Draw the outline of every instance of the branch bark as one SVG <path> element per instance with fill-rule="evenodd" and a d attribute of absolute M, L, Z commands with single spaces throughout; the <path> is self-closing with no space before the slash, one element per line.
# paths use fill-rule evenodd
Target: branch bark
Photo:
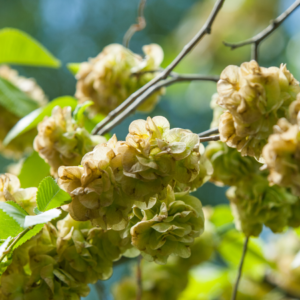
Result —
<path fill-rule="evenodd" d="M 142 291 L 143 293 L 142 286 L 142 275 L 141 262 L 142 258 L 140 255 L 137 259 L 137 276 L 136 274 L 137 278 L 137 293 L 136 300 L 142 300 Z"/>
<path fill-rule="evenodd" d="M 233 292 L 231 300 L 236 300 L 237 293 L 238 289 L 238 287 L 242 273 L 242 270 L 245 257 L 247 250 L 249 239 L 249 237 L 246 237 L 245 240 L 242 255 L 238 271 L 238 275 L 236 280 Z"/>
<path fill-rule="evenodd" d="M 215 136 L 201 137 L 200 138 L 200 142 L 216 141 L 219 141 L 220 139 L 220 135 L 213 135 Z"/>
<path fill-rule="evenodd" d="M 129 115 L 134 112 L 137 107 L 145 101 L 146 101 L 148 97 L 163 87 L 169 86 L 175 83 L 182 82 L 199 81 L 197 80 L 204 81 L 202 80 L 217 82 L 220 78 L 217 76 L 212 76 L 192 75 L 179 75 L 170 79 L 159 82 L 151 87 L 144 93 L 139 97 L 129 106 L 115 117 L 111 122 L 104 127 L 98 125 L 102 125 L 100 123 L 93 129 L 92 134 L 102 135 L 108 132 L 125 119 Z"/>
<path fill-rule="evenodd" d="M 198 135 L 201 139 L 201 137 L 206 137 L 212 135 L 210 134 L 215 134 L 219 133 L 219 128 L 214 128 L 207 130 L 198 134 Z"/>
<path fill-rule="evenodd" d="M 124 36 L 123 43 L 124 46 L 128 48 L 129 46 L 130 41 L 135 32 L 143 30 L 146 26 L 146 20 L 144 16 L 144 11 L 146 3 L 146 0 L 140 0 L 139 8 L 138 9 L 138 13 L 137 24 L 135 24 L 131 25 L 127 31 Z"/>
<path fill-rule="evenodd" d="M 233 43 L 223 42 L 225 46 L 229 47 L 233 50 L 240 47 L 251 44 L 253 44 L 252 53 L 252 59 L 257 60 L 258 56 L 258 47 L 261 41 L 262 41 L 267 37 L 280 26 L 291 13 L 295 11 L 295 10 L 300 4 L 300 0 L 297 0 L 284 12 L 279 16 L 275 19 L 271 21 L 270 25 L 253 37 L 245 41 L 237 43 Z"/>
<path fill-rule="evenodd" d="M 205 35 L 211 33 L 211 28 L 213 23 L 225 0 L 218 0 L 215 4 L 213 9 L 208 19 L 201 29 L 188 44 L 186 44 L 182 50 L 178 55 L 171 63 L 169 66 L 160 73 L 153 79 L 126 99 L 123 103 L 114 110 L 109 113 L 107 117 L 100 122 L 93 130 L 92 133 L 95 134 L 99 133 L 101 129 L 113 120 L 117 116 L 120 114 L 127 108 L 139 97 L 144 94 L 147 90 L 155 85 L 160 81 L 166 79 L 173 70 L 180 62 L 196 45 Z"/>

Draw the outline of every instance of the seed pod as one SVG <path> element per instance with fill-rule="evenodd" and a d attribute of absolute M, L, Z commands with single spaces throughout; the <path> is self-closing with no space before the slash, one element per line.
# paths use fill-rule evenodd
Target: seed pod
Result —
<path fill-rule="evenodd" d="M 263 150 L 263 157 L 267 166 L 270 171 L 269 177 L 268 178 L 270 182 L 285 187 L 289 187 L 295 195 L 300 196 L 300 185 L 299 181 L 300 177 L 299 168 L 300 153 L 299 130 L 299 125 L 292 125 L 285 119 L 280 119 L 275 127 L 275 133 L 270 136 L 267 144 Z"/>
<path fill-rule="evenodd" d="M 103 51 L 95 58 L 81 64 L 79 71 L 76 76 L 77 80 L 76 92 L 75 96 L 78 98 L 80 103 L 91 100 L 95 103 L 91 108 L 94 112 L 107 114 L 114 109 L 133 93 L 151 80 L 156 76 L 155 70 L 159 70 L 160 65 L 163 59 L 163 51 L 159 45 L 153 44 L 143 47 L 143 50 L 146 55 L 144 59 L 138 55 L 132 53 L 129 49 L 117 44 L 111 44 L 103 49 Z M 152 110 L 159 99 L 159 97 L 163 92 L 163 88 L 150 96 L 146 101 L 138 107 L 138 110 L 148 112 Z"/>
<path fill-rule="evenodd" d="M 221 142 L 210 142 L 206 149 L 205 153 L 208 158 L 212 164 L 214 172 L 211 177 L 211 181 L 219 185 L 230 185 L 228 186 L 236 185 L 239 181 L 243 180 L 247 180 L 247 177 L 251 176 L 255 173 L 258 173 L 261 165 L 254 158 L 250 157 L 244 157 L 235 149 L 228 147 L 225 143 Z"/>
<path fill-rule="evenodd" d="M 153 260 L 158 263 L 162 264 L 166 263 L 168 257 L 172 254 L 185 258 L 190 256 L 190 246 L 193 244 L 194 238 L 198 237 L 204 230 L 204 219 L 201 202 L 195 197 L 188 195 L 180 197 L 181 200 L 176 199 L 172 188 L 168 185 L 166 198 L 157 202 L 150 210 L 143 210 L 140 212 L 136 212 L 139 216 L 143 216 L 140 222 L 139 222 L 131 228 L 132 244 L 141 251 L 142 255 L 149 261 Z"/>
<path fill-rule="evenodd" d="M 299 200 L 295 196 L 291 194 L 285 189 L 276 185 L 270 186 L 268 181 L 264 176 L 258 175 L 254 175 L 251 180 L 241 181 L 235 186 L 229 189 L 226 194 L 231 203 L 232 212 L 235 218 L 236 227 L 240 230 L 244 232 L 246 236 L 258 236 L 262 230 L 263 225 L 268 226 L 274 233 L 281 232 L 288 225 L 292 216 L 291 208 Z"/>
<path fill-rule="evenodd" d="M 230 146 L 236 148 L 243 155 L 253 156 L 259 159 L 261 155 L 262 148 L 267 142 L 268 137 L 272 132 L 273 127 L 277 122 L 280 117 L 287 116 L 290 103 L 296 99 L 296 96 L 300 91 L 299 83 L 287 69 L 285 65 L 281 65 L 280 68 L 273 67 L 269 68 L 260 67 L 255 61 L 244 63 L 239 67 L 235 66 L 228 66 L 221 74 L 221 78 L 218 84 L 218 92 L 219 96 L 217 103 L 227 111 L 221 117 L 219 127 L 221 140 Z"/>
<path fill-rule="evenodd" d="M 34 148 L 39 154 L 51 167 L 51 173 L 53 176 L 57 176 L 57 171 L 60 165 L 70 166 L 79 165 L 82 158 L 86 153 L 90 151 L 98 144 L 106 141 L 105 138 L 98 136 L 92 136 L 83 128 L 78 127 L 76 123 L 72 120 L 71 113 L 71 107 L 66 107 L 62 108 L 57 106 L 53 109 L 51 117 L 45 117 L 43 121 L 38 126 L 38 134 L 34 141 Z"/>

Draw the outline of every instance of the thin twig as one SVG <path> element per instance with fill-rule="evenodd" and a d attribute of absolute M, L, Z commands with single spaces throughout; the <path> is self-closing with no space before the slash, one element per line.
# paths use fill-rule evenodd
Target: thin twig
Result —
<path fill-rule="evenodd" d="M 213 23 L 225 0 L 218 0 L 215 4 L 213 9 L 208 19 L 201 29 L 188 44 L 185 45 L 182 50 L 178 55 L 165 70 L 160 73 L 153 79 L 126 99 L 125 101 L 114 110 L 109 113 L 107 117 L 102 120 L 93 130 L 92 133 L 97 134 L 105 126 L 132 104 L 135 100 L 161 80 L 166 79 L 173 70 L 179 63 L 196 45 L 205 35 L 211 33 L 211 28 Z"/>
<path fill-rule="evenodd" d="M 258 52 L 257 50 L 260 43 L 263 40 L 267 37 L 280 26 L 283 22 L 300 4 L 300 0 L 297 0 L 284 12 L 279 16 L 275 19 L 271 21 L 269 26 L 267 27 L 262 31 L 253 37 L 242 42 L 238 43 L 233 43 L 223 42 L 225 46 L 229 47 L 233 50 L 240 47 L 251 44 L 253 44 L 252 53 L 252 58 L 256 60 L 257 60 Z"/>
<path fill-rule="evenodd" d="M 142 275 L 141 262 L 142 258 L 140 255 L 137 259 L 137 293 L 136 300 L 141 300 L 142 298 Z"/>
<path fill-rule="evenodd" d="M 233 292 L 231 300 L 236 300 L 237 293 L 238 289 L 239 282 L 242 274 L 242 270 L 245 257 L 247 250 L 249 239 L 249 237 L 246 237 L 245 240 L 243 248 L 243 251 L 239 267 L 238 272 L 238 276 L 237 276 Z"/>
<path fill-rule="evenodd" d="M 7 249 L 5 250 L 0 258 L 0 262 L 2 262 L 7 255 L 11 252 L 13 248 L 16 244 L 28 231 L 32 229 L 32 227 L 29 227 L 25 229 L 16 236 L 11 243 Z"/>
<path fill-rule="evenodd" d="M 147 98 L 160 89 L 171 85 L 175 83 L 182 82 L 199 81 L 197 80 L 204 81 L 202 80 L 217 82 L 219 77 L 213 76 L 191 75 L 183 75 L 179 76 L 169 79 L 165 80 L 156 84 L 147 90 L 144 94 L 139 97 L 129 106 L 122 112 L 117 116 L 107 125 L 98 129 L 98 125 L 93 129 L 92 133 L 95 134 L 102 135 L 108 132 L 113 128 L 120 123 L 129 115 L 134 112 L 137 107 L 147 100 Z"/>
<path fill-rule="evenodd" d="M 210 134 L 215 134 L 219 133 L 219 128 L 214 128 L 207 130 L 198 134 L 199 137 L 206 137 L 212 135 Z"/>
<path fill-rule="evenodd" d="M 140 0 L 139 8 L 138 9 L 138 13 L 137 24 L 135 24 L 131 25 L 127 31 L 124 36 L 123 43 L 124 46 L 128 48 L 129 46 L 130 41 L 135 32 L 143 30 L 146 26 L 146 20 L 144 16 L 144 11 L 146 3 L 146 0 Z"/>
<path fill-rule="evenodd" d="M 220 139 L 220 135 L 213 135 L 215 136 L 201 137 L 200 138 L 200 142 L 216 141 L 219 141 Z"/>

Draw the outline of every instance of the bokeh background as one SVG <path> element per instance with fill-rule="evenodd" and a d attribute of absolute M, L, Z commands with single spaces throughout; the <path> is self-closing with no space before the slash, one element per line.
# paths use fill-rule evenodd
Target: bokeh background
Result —
<path fill-rule="evenodd" d="M 35 78 L 50 99 L 65 95 L 74 95 L 76 82 L 74 76 L 68 71 L 66 64 L 72 62 L 81 62 L 95 56 L 107 45 L 113 43 L 121 43 L 125 32 L 131 24 L 135 22 L 139 0 L 12 0 L 0 0 L 0 28 L 9 27 L 21 29 L 34 37 L 62 61 L 62 68 L 56 69 L 25 67 L 16 67 L 21 75 Z M 269 21 L 293 3 L 293 0 L 226 0 L 225 4 L 213 26 L 212 35 L 205 37 L 189 56 L 184 59 L 176 69 L 177 72 L 219 75 L 226 65 L 239 64 L 250 59 L 250 45 L 233 51 L 223 45 L 222 41 L 235 42 L 246 39 L 257 33 L 268 25 Z M 211 0 L 148 0 L 145 12 L 147 23 L 146 29 L 135 34 L 130 43 L 130 49 L 137 53 L 142 53 L 141 47 L 146 44 L 157 43 L 163 47 L 165 54 L 164 67 L 172 60 L 204 23 L 215 1 Z M 150 116 L 162 115 L 168 118 L 172 127 L 187 128 L 197 133 L 209 128 L 212 115 L 210 104 L 211 97 L 216 91 L 216 84 L 209 82 L 194 82 L 192 83 L 183 83 L 170 87 Z M 300 79 L 300 10 L 298 10 L 259 47 L 259 63 L 266 67 L 285 63 L 298 80 Z M 224 188 L 219 188 L 207 183 L 195 193 L 203 203 L 213 205 L 227 201 L 224 195 Z M 112 278 L 104 284 L 96 285 L 88 299 L 98 299 L 97 290 L 104 290 L 104 299 L 111 299 L 109 292 L 110 284 L 119 279 L 128 269 L 128 265 L 117 266 Z M 114 129 L 119 139 L 124 139 L 130 122 L 137 118 L 147 118 L 146 114 L 135 114 Z M 0 157 L 0 171 L 3 172 L 12 161 Z"/>

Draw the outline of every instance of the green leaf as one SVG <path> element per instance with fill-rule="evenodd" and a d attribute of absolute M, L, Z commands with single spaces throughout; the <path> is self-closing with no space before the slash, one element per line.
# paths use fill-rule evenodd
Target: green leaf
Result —
<path fill-rule="evenodd" d="M 69 63 L 68 62 L 67 67 L 72 74 L 75 75 L 78 73 L 80 66 L 81 63 Z"/>
<path fill-rule="evenodd" d="M 27 215 L 25 218 L 24 224 L 24 228 L 30 227 L 39 224 L 43 224 L 48 222 L 56 218 L 61 214 L 61 210 L 57 209 L 54 208 L 54 209 L 49 210 L 38 215 L 30 216 L 32 215 Z"/>
<path fill-rule="evenodd" d="M 50 166 L 40 157 L 38 153 L 34 151 L 29 157 L 27 157 L 23 163 L 19 176 L 18 175 L 22 188 L 34 187 L 38 187 L 39 183 L 43 180 L 42 179 L 50 175 Z"/>
<path fill-rule="evenodd" d="M 70 202 L 71 198 L 69 194 L 61 189 L 60 188 L 52 177 L 46 177 L 40 184 L 38 188 L 37 199 L 37 204 L 39 211 L 45 211 L 54 208 L 59 207 Z"/>
<path fill-rule="evenodd" d="M 23 244 L 30 239 L 36 235 L 41 231 L 44 226 L 44 224 L 39 224 L 35 226 L 24 235 L 22 237 L 14 246 L 13 249 L 15 249 Z"/>
<path fill-rule="evenodd" d="M 234 220 L 229 205 L 222 204 L 215 207 L 214 208 L 213 214 L 210 218 L 210 221 L 217 227 L 219 227 L 227 224 L 231 224 Z"/>
<path fill-rule="evenodd" d="M 5 138 L 3 142 L 4 145 L 8 145 L 11 141 L 20 135 L 34 128 L 43 120 L 45 116 L 50 116 L 54 107 L 58 105 L 58 106 L 62 107 L 69 106 L 74 110 L 77 104 L 77 100 L 73 97 L 69 96 L 64 96 L 55 99 L 43 108 L 39 108 L 33 111 L 29 114 L 20 120 L 10 131 Z"/>
<path fill-rule="evenodd" d="M 85 101 L 84 103 L 80 104 L 77 105 L 73 113 L 73 118 L 77 123 L 78 124 L 84 124 L 84 113 L 87 108 L 88 107 L 94 104 L 93 103 L 92 101 Z"/>
<path fill-rule="evenodd" d="M 37 215 L 43 213 L 40 211 L 39 210 L 36 206 L 33 210 L 33 212 Z"/>
<path fill-rule="evenodd" d="M 59 60 L 55 58 L 52 54 L 37 41 L 27 34 L 19 30 L 11 28 L 6 28 L 1 30 L 0 31 L 0 63 L 20 64 L 34 66 L 39 66 L 57 68 L 61 65 Z"/>
<path fill-rule="evenodd" d="M 26 215 L 24 212 L 24 209 L 23 211 L 17 207 L 16 208 L 17 204 L 15 205 L 11 205 L 10 203 L 4 202 L 0 202 L 0 210 L 1 210 L 11 217 L 15 221 L 19 224 L 20 227 L 24 228 L 24 224 Z M 7 225 L 6 226 L 7 228 Z"/>
<path fill-rule="evenodd" d="M 17 87 L 7 80 L 3 78 L 0 77 L 0 105 L 2 106 L 12 113 L 18 116 L 19 117 L 23 117 L 30 113 L 36 109 L 38 108 L 38 106 L 37 102 L 27 96 L 24 92 L 20 91 Z"/>
<path fill-rule="evenodd" d="M 1 239 L 5 239 L 9 237 L 10 236 L 14 237 L 18 235 L 23 229 L 13 218 L 0 209 L 0 237 Z"/>
<path fill-rule="evenodd" d="M 21 212 L 19 213 L 25 214 L 23 215 L 28 215 L 28 214 L 20 205 L 13 201 L 10 200 L 5 202 L 6 203 L 13 206 Z"/>
<path fill-rule="evenodd" d="M 220 295 L 227 285 L 228 286 L 230 284 L 228 276 L 229 271 L 221 267 L 208 263 L 206 263 L 199 266 L 191 271 L 189 277 L 188 284 L 184 291 L 179 295 L 178 300 L 213 299 L 219 299 Z"/>

